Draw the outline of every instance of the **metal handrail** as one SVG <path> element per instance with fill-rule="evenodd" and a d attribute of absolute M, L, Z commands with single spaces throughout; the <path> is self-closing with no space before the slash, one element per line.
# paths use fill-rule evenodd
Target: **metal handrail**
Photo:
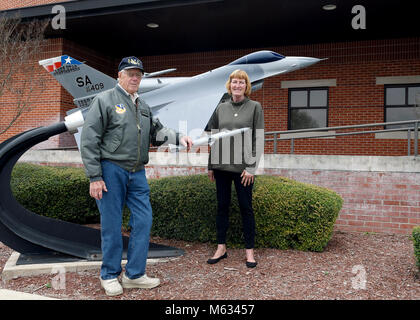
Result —
<path fill-rule="evenodd" d="M 411 130 L 414 130 L 414 156 L 418 156 L 418 129 L 420 120 L 408 120 L 404 121 L 388 122 L 356 125 L 345 126 L 327 127 L 280 131 L 264 132 L 264 136 L 273 135 L 273 138 L 269 138 L 265 137 L 265 141 L 274 141 L 273 149 L 273 153 L 277 154 L 277 141 L 286 140 L 291 140 L 291 154 L 294 154 L 294 140 L 297 139 L 313 138 L 341 136 L 376 133 L 403 131 L 407 131 L 408 149 L 408 155 L 410 155 L 411 141 Z M 396 128 L 377 130 L 362 131 L 339 133 L 331 133 L 327 132 L 322 134 L 315 135 L 288 137 L 280 137 L 281 134 L 287 134 L 311 132 L 311 133 L 321 131 L 340 130 L 371 127 L 397 125 L 402 125 L 404 124 L 414 124 L 413 127 Z"/>

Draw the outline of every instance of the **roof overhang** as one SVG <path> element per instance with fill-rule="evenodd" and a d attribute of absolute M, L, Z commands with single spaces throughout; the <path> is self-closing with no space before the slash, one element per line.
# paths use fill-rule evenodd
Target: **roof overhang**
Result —
<path fill-rule="evenodd" d="M 66 29 L 54 30 L 51 25 L 46 36 L 65 38 L 113 56 L 132 55 L 148 55 L 241 48 L 257 48 L 304 44 L 409 37 L 416 37 L 420 36 L 416 6 L 416 1 L 338 0 L 258 0 L 254 1 L 238 0 L 88 0 L 81 1 L 77 0 L 66 2 L 2 11 L 8 15 L 19 14 L 23 19 L 44 18 L 53 18 L 52 8 L 57 5 L 62 5 L 66 12 Z M 366 29 L 355 29 L 352 23 L 358 14 L 351 11 L 357 5 L 363 5 L 366 12 Z M 323 10 L 326 4 L 336 4 L 336 10 Z M 147 27 L 151 23 L 160 25 L 156 28 Z"/>

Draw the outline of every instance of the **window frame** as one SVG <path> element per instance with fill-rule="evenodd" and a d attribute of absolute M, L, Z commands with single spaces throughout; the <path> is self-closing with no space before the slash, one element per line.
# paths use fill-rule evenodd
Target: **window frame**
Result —
<path fill-rule="evenodd" d="M 288 130 L 300 130 L 298 129 L 293 129 L 291 128 L 291 124 L 292 110 L 300 109 L 303 110 L 326 110 L 326 127 L 328 127 L 329 123 L 329 87 L 321 86 L 323 87 L 306 87 L 292 88 L 288 88 L 288 122 L 287 127 L 288 125 Z M 310 107 L 310 92 L 312 91 L 316 91 L 318 90 L 325 90 L 327 95 L 326 98 L 326 106 L 324 107 L 314 106 L 316 107 Z M 292 92 L 296 92 L 297 91 L 305 91 L 308 93 L 307 96 L 307 106 L 305 107 L 292 107 L 291 104 L 291 98 Z M 310 129 L 312 128 L 308 128 L 306 129 Z"/>
<path fill-rule="evenodd" d="M 390 108 L 394 109 L 401 108 L 413 107 L 413 105 L 409 105 L 408 103 L 409 95 L 408 97 L 409 92 L 409 88 L 414 87 L 420 87 L 420 83 L 408 83 L 406 84 L 388 84 L 384 85 L 384 93 L 383 91 L 384 97 L 384 123 L 389 122 L 388 120 L 387 122 L 387 109 Z M 405 90 L 404 96 L 405 100 L 405 104 L 403 105 L 387 105 L 387 89 L 391 89 L 393 88 L 404 88 Z M 388 125 L 384 127 L 387 129 L 396 127 L 397 125 L 391 126 Z M 410 125 L 399 125 L 402 127 L 408 126 Z"/>

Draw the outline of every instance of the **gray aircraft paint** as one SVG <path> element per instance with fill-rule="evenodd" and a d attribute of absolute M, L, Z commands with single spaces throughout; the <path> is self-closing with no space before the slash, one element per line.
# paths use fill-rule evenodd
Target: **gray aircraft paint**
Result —
<path fill-rule="evenodd" d="M 148 77 L 147 73 L 142 80 L 139 89 L 139 94 L 151 108 L 154 116 L 158 118 L 164 126 L 174 129 L 190 136 L 195 139 L 201 136 L 205 126 L 216 107 L 226 92 L 225 84 L 231 72 L 237 69 L 243 69 L 249 76 L 254 90 L 260 89 L 265 78 L 270 77 L 304 68 L 321 61 L 321 59 L 306 57 L 285 57 L 271 51 L 258 51 L 240 58 L 229 64 L 192 77 Z M 73 97 L 76 105 L 80 108 L 88 107 L 92 99 L 100 92 L 113 88 L 116 84 L 117 80 L 104 74 L 97 70 L 68 56 L 62 56 L 38 61 Z M 171 69 L 149 74 L 152 76 L 172 71 L 175 69 Z M 79 146 L 80 128 L 75 135 L 76 140 Z M 57 62 L 56 67 L 50 67 Z M 69 113 L 75 112 L 72 109 Z"/>

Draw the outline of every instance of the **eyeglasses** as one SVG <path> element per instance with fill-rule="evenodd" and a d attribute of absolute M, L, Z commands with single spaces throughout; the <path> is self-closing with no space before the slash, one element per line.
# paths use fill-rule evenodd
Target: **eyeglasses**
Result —
<path fill-rule="evenodd" d="M 130 71 L 132 72 L 128 71 L 124 70 L 124 71 L 128 77 L 132 78 L 135 77 L 139 79 L 141 79 L 143 75 L 141 72 L 136 72 Z"/>

